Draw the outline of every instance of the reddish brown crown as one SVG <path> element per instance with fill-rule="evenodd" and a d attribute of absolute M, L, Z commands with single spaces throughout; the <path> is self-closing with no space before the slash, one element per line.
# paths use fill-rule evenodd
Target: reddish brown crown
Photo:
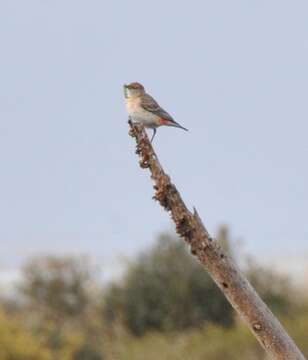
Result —
<path fill-rule="evenodd" d="M 127 88 L 132 89 L 140 90 L 144 90 L 143 84 L 142 86 L 141 84 L 137 82 L 133 82 L 129 84 L 128 83 Z"/>

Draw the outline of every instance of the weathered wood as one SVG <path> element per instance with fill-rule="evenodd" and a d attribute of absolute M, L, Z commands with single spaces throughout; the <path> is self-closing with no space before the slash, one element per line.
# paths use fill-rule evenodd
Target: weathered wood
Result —
<path fill-rule="evenodd" d="M 154 197 L 170 214 L 175 224 L 177 233 L 190 245 L 191 252 L 204 266 L 234 308 L 240 315 L 269 356 L 273 359 L 286 360 L 301 360 L 305 359 L 293 341 L 276 318 L 261 299 L 231 258 L 210 236 L 195 209 L 193 213 L 189 211 L 176 188 L 162 168 L 142 125 L 130 122 L 130 135 L 135 138 L 137 145 L 136 152 L 140 157 L 140 167 L 149 168 L 154 185 L 155 193 Z"/>

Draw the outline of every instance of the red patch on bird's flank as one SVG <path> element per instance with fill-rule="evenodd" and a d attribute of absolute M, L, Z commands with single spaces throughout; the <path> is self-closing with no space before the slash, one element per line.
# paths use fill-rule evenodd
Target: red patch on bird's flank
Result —
<path fill-rule="evenodd" d="M 166 125 L 170 122 L 169 121 L 163 118 L 160 118 L 159 120 L 159 124 L 162 125 Z"/>

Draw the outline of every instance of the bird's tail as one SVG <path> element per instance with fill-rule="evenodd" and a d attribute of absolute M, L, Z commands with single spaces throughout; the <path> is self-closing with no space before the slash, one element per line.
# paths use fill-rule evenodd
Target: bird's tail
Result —
<path fill-rule="evenodd" d="M 182 129 L 186 131 L 188 131 L 188 129 L 182 126 L 176 122 L 174 121 L 171 122 L 170 120 L 168 123 L 168 126 L 176 127 Z"/>

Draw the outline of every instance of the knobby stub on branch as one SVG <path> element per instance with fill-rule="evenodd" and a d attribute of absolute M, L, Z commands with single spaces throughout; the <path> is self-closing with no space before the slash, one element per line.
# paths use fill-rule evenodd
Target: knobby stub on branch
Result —
<path fill-rule="evenodd" d="M 207 270 L 233 307 L 240 315 L 262 346 L 272 359 L 287 360 L 304 360 L 305 358 L 281 325 L 255 291 L 246 278 L 237 267 L 233 260 L 209 234 L 195 209 L 193 213 L 189 211 L 175 186 L 160 164 L 143 126 L 137 123 L 132 123 L 129 119 L 130 135 L 136 139 L 136 152 L 139 156 L 141 168 L 150 170 L 154 186 L 155 193 L 153 198 L 159 202 L 163 208 L 169 212 L 175 224 L 177 233 L 190 245 L 191 252 Z"/>

